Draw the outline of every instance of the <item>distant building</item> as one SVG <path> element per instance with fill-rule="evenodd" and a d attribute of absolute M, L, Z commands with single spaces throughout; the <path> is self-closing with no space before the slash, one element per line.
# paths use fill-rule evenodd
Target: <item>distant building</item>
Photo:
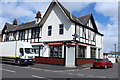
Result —
<path fill-rule="evenodd" d="M 30 42 L 32 46 L 36 49 L 36 54 L 38 54 L 38 56 L 36 56 L 36 62 L 39 63 L 58 64 L 64 65 L 67 66 L 73 66 L 90 63 L 90 62 L 94 61 L 92 60 L 98 58 L 103 58 L 102 48 L 103 44 L 103 34 L 101 34 L 98 30 L 94 20 L 94 18 L 92 14 L 84 15 L 86 16 L 76 17 L 73 15 L 66 9 L 64 7 L 62 4 L 56 1 L 57 2 L 51 2 L 50 6 L 48 8 L 43 17 L 41 17 L 41 15 L 40 11 L 38 11 L 35 18 L 36 18 L 36 20 L 18 25 L 16 18 L 13 22 L 13 24 L 7 23 L 5 25 L 3 29 L 3 41 L 9 41 L 18 40 L 28 42 Z"/>
<path fill-rule="evenodd" d="M 108 58 L 112 63 L 116 63 L 117 62 L 115 61 L 120 62 L 120 53 L 103 53 L 103 57 L 106 58 Z"/>

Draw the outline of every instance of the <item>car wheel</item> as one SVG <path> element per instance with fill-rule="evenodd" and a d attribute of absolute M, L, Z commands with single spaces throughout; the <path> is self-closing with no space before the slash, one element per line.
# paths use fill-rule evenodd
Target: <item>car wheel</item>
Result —
<path fill-rule="evenodd" d="M 114 66 L 112 65 L 109 67 L 112 68 Z"/>
<path fill-rule="evenodd" d="M 107 69 L 107 65 L 105 65 L 104 68 Z"/>

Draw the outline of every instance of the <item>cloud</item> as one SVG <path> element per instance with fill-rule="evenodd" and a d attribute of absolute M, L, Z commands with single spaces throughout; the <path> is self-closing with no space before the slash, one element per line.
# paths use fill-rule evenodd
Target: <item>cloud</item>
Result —
<path fill-rule="evenodd" d="M 96 3 L 95 8 L 94 8 L 97 13 L 100 14 L 101 14 L 106 17 L 106 16 L 110 18 L 108 19 L 112 22 L 111 23 L 107 23 L 107 25 L 101 25 L 103 24 L 96 21 L 96 23 L 98 27 L 98 28 L 104 35 L 103 41 L 104 43 L 104 52 L 107 52 L 115 50 L 114 49 L 114 44 L 118 44 L 118 3 L 114 2 L 98 2 L 100 3 Z"/>
<path fill-rule="evenodd" d="M 91 4 L 91 2 L 61 2 L 64 6 L 64 7 L 70 11 L 71 12 L 75 11 L 79 11 L 83 9 Z"/>
<path fill-rule="evenodd" d="M 2 25 L 6 24 L 4 23 L 5 21 L 4 20 L 5 18 L 6 22 L 12 22 L 14 18 L 21 19 L 23 19 L 23 21 L 27 21 L 26 22 L 35 20 L 35 16 L 37 11 L 41 11 L 42 15 L 42 17 L 45 12 L 50 2 L 2 2 L 2 4 L 0 4 L 0 7 L 2 7 L 2 11 L 0 11 L 0 13 L 3 13 L 1 14 L 0 15 L 3 15 L 1 16 L 3 23 L 2 21 L 3 24 Z M 2 27 L 4 26 L 0 26 L 0 30 Z"/>
<path fill-rule="evenodd" d="M 118 24 L 118 3 L 116 2 L 98 2 L 97 4 L 96 2 L 95 8 L 94 8 L 96 12 L 103 15 L 103 16 L 107 16 L 111 18 L 109 18 L 110 20 L 111 21 L 115 24 Z"/>
<path fill-rule="evenodd" d="M 101 14 L 105 16 L 117 17 L 118 15 L 114 13 L 118 13 L 118 6 L 117 2 L 99 2 L 97 3 L 96 4 L 96 5 L 94 9 L 96 10 L 96 12 Z"/>
<path fill-rule="evenodd" d="M 114 50 L 114 44 L 118 44 L 118 25 L 114 24 L 110 24 L 108 23 L 107 25 L 103 25 L 100 23 L 96 21 L 96 25 L 98 26 L 98 30 L 102 33 L 104 34 L 103 39 L 103 48 L 104 52 L 109 52 Z"/>

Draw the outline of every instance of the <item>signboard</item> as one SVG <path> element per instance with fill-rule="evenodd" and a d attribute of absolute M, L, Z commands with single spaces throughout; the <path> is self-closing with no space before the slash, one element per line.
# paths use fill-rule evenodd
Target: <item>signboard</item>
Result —
<path fill-rule="evenodd" d="M 76 45 L 78 43 L 66 43 L 66 45 Z"/>
<path fill-rule="evenodd" d="M 60 42 L 55 42 L 57 43 L 48 43 L 48 45 L 62 45 L 64 43 Z"/>
<path fill-rule="evenodd" d="M 82 43 L 78 43 L 78 45 L 85 46 L 89 46 L 89 45 Z"/>

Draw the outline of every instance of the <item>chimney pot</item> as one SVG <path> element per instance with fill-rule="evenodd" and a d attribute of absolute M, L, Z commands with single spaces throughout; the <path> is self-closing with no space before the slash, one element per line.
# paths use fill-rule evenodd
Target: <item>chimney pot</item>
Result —
<path fill-rule="evenodd" d="M 41 18 L 41 13 L 42 12 L 38 11 L 35 18 Z"/>
<path fill-rule="evenodd" d="M 14 19 L 13 24 L 13 25 L 17 25 L 17 19 Z"/>

